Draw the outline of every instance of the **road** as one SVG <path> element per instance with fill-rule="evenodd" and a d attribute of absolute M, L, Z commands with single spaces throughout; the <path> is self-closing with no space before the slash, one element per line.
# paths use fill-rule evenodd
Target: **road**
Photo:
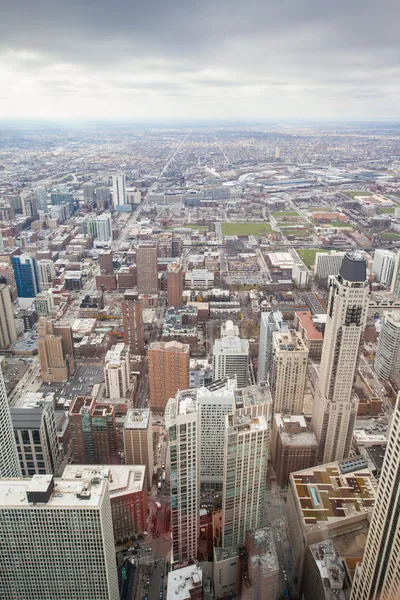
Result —
<path fill-rule="evenodd" d="M 163 176 L 167 169 L 180 147 L 184 144 L 191 133 L 191 128 L 188 133 L 181 140 L 176 147 L 172 152 L 168 158 L 161 172 L 159 177 L 161 178 Z"/>

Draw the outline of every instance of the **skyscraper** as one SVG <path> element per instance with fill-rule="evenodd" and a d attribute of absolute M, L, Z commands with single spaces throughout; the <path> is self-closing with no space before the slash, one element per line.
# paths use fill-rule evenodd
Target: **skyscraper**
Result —
<path fill-rule="evenodd" d="M 4 349 L 7 348 L 17 340 L 17 334 L 10 291 L 9 286 L 0 282 L 0 349 Z"/>
<path fill-rule="evenodd" d="M 293 415 L 302 413 L 307 370 L 308 356 L 309 352 L 299 333 L 295 331 L 291 330 L 284 332 L 273 332 L 272 337 L 272 355 L 271 390 L 274 401 L 274 411 Z"/>
<path fill-rule="evenodd" d="M 228 320 L 225 324 L 221 326 L 221 339 L 214 340 L 213 353 L 213 372 L 214 380 L 223 379 L 227 377 L 231 378 L 236 376 L 238 388 L 242 388 L 246 386 L 248 382 L 249 348 L 249 341 L 246 339 L 241 339 L 238 334 L 238 327 L 234 325 L 232 321 Z"/>
<path fill-rule="evenodd" d="M 113 234 L 112 233 L 112 220 L 111 213 L 106 212 L 96 217 L 96 226 L 97 232 L 96 239 L 100 242 L 109 242 L 112 238 Z"/>
<path fill-rule="evenodd" d="M 46 290 L 52 287 L 52 282 L 56 275 L 56 271 L 54 263 L 51 259 L 41 259 L 37 261 L 37 262 L 40 290 Z"/>
<path fill-rule="evenodd" d="M 126 415 L 123 430 L 124 454 L 125 464 L 130 465 L 146 465 L 146 477 L 148 489 L 151 489 L 153 476 L 154 462 L 153 437 L 153 432 L 151 418 L 151 412 L 147 409 L 129 409 Z"/>
<path fill-rule="evenodd" d="M 35 258 L 27 254 L 24 254 L 11 257 L 12 263 L 19 301 L 20 307 L 24 309 L 29 307 L 33 302 L 36 295 L 40 290 L 37 262 Z"/>
<path fill-rule="evenodd" d="M 391 251 L 383 249 L 378 249 L 375 251 L 372 271 L 374 274 L 377 281 L 385 285 L 390 286 L 392 281 L 393 276 L 396 257 L 395 253 Z"/>
<path fill-rule="evenodd" d="M 124 299 L 122 303 L 122 312 L 124 332 L 124 338 L 125 344 L 129 345 L 129 348 L 132 354 L 142 354 L 144 349 L 143 342 L 143 330 L 142 307 L 138 297 L 138 293 L 134 290 L 125 290 Z"/>
<path fill-rule="evenodd" d="M 147 243 L 142 242 L 138 244 L 136 257 L 137 271 L 137 282 L 139 294 L 158 294 L 158 281 L 157 258 L 157 245 L 151 242 Z"/>
<path fill-rule="evenodd" d="M 168 300 L 168 306 L 178 307 L 182 306 L 183 280 L 183 270 L 181 265 L 176 262 L 168 264 L 167 271 L 167 278 Z"/>
<path fill-rule="evenodd" d="M 362 563 L 356 569 L 351 596 L 351 600 L 398 600 L 400 592 L 400 484 L 400 396 L 399 394 L 392 419 L 391 427 L 377 492 L 377 497 L 374 507 Z"/>
<path fill-rule="evenodd" d="M 287 330 L 287 326 L 283 321 L 283 314 L 279 311 L 273 311 L 271 312 L 263 312 L 261 316 L 260 341 L 259 346 L 258 369 L 258 379 L 260 382 L 268 380 L 272 369 L 272 333 L 275 331 Z"/>
<path fill-rule="evenodd" d="M 11 477 L 21 477 L 21 471 L 17 449 L 10 412 L 3 375 L 1 368 L 0 369 L 0 478 Z"/>
<path fill-rule="evenodd" d="M 37 342 L 42 380 L 52 382 L 62 382 L 67 381 L 70 375 L 74 373 L 75 367 L 71 329 L 69 325 L 55 325 L 44 316 L 39 320 L 38 331 L 38 338 Z"/>
<path fill-rule="evenodd" d="M 155 342 L 150 345 L 148 353 L 149 365 L 150 401 L 151 410 L 164 412 L 165 407 L 169 399 L 175 396 L 177 391 L 189 388 L 189 374 L 190 348 L 188 344 L 182 344 L 176 341 L 168 342 Z"/>
<path fill-rule="evenodd" d="M 398 251 L 396 255 L 391 285 L 391 293 L 395 295 L 395 296 L 399 298 L 400 296 L 400 252 Z"/>
<path fill-rule="evenodd" d="M 88 183 L 83 184 L 83 193 L 84 203 L 89 204 L 93 202 L 96 198 L 96 185 L 90 182 L 86 182 Z"/>
<path fill-rule="evenodd" d="M 105 377 L 106 397 L 113 399 L 117 399 L 125 397 L 129 388 L 130 382 L 130 368 L 129 351 L 127 347 L 124 343 L 118 343 L 108 350 L 105 359 L 104 375 Z"/>
<path fill-rule="evenodd" d="M 358 400 L 353 391 L 353 385 L 356 377 L 366 321 L 369 298 L 369 283 L 366 272 L 366 260 L 359 255 L 347 253 L 344 258 L 338 275 L 331 278 L 328 305 L 328 313 L 317 388 L 314 403 L 312 426 L 319 444 L 318 457 L 319 462 L 326 463 L 348 457 L 350 448 L 358 404 Z"/>
<path fill-rule="evenodd" d="M 317 252 L 315 256 L 315 260 L 314 271 L 315 277 L 326 281 L 328 277 L 336 275 L 339 271 L 345 255 L 345 252 L 338 252 L 333 250 L 329 252 Z"/>
<path fill-rule="evenodd" d="M 113 204 L 114 210 L 118 205 L 127 205 L 126 192 L 126 178 L 125 173 L 120 173 L 122 174 L 117 174 L 112 176 L 113 192 Z"/>
<path fill-rule="evenodd" d="M 384 312 L 383 322 L 379 336 L 378 347 L 375 357 L 375 371 L 381 379 L 387 381 L 393 376 L 400 374 L 400 314 L 396 311 Z"/>

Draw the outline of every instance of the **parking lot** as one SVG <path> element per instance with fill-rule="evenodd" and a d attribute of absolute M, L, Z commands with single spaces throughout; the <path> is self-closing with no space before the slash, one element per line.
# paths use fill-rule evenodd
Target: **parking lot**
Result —
<path fill-rule="evenodd" d="M 65 383 L 43 383 L 39 390 L 43 392 L 55 392 L 67 399 L 71 399 L 77 396 L 82 396 L 91 395 L 93 387 L 96 384 L 102 383 L 104 380 L 104 371 L 102 365 L 88 365 L 80 364 L 78 367 L 72 379 Z"/>

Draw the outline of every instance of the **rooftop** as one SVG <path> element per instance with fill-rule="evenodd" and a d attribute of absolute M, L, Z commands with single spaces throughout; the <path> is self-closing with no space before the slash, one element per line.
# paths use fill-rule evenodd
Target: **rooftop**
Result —
<path fill-rule="evenodd" d="M 139 492 L 144 490 L 146 466 L 138 465 L 66 465 L 62 477 L 63 480 L 77 480 L 90 482 L 94 479 L 104 480 L 108 480 L 109 491 L 111 498 L 122 495 L 126 493 Z"/>
<path fill-rule="evenodd" d="M 225 560 L 229 560 L 238 556 L 238 547 L 232 547 L 234 546 L 226 548 L 214 547 L 214 561 L 217 562 L 221 562 Z"/>
<path fill-rule="evenodd" d="M 124 426 L 125 429 L 146 429 L 149 427 L 150 419 L 150 409 L 129 409 L 126 415 Z"/>
<path fill-rule="evenodd" d="M 340 557 L 335 550 L 332 540 L 327 540 L 310 546 L 309 549 L 317 567 L 319 575 L 323 583 L 324 593 L 324 597 L 320 600 L 345 600 L 345 596 L 343 590 L 345 576 L 343 565 Z"/>
<path fill-rule="evenodd" d="M 279 562 L 272 528 L 268 527 L 263 527 L 257 529 L 248 531 L 246 535 L 246 546 L 248 541 L 254 548 L 249 553 L 249 557 L 254 566 L 261 567 L 264 577 L 279 570 Z"/>
<path fill-rule="evenodd" d="M 339 270 L 339 275 L 345 280 L 353 282 L 365 282 L 367 278 L 367 274 L 366 270 L 367 266 L 366 259 L 357 253 L 346 253 L 343 259 L 341 266 Z"/>
<path fill-rule="evenodd" d="M 236 404 L 236 408 L 245 408 L 265 403 L 266 402 L 272 402 L 271 392 L 268 384 L 264 382 L 259 385 L 251 385 L 236 391 L 235 396 Z"/>
<path fill-rule="evenodd" d="M 203 574 L 201 567 L 196 565 L 192 565 L 169 572 L 168 577 L 167 600 L 191 600 L 191 595 L 190 591 L 194 588 L 202 586 Z"/>
<path fill-rule="evenodd" d="M 122 343 L 118 343 L 108 350 L 105 358 L 105 362 L 106 366 L 113 366 L 117 367 L 121 365 L 121 361 L 125 359 L 128 353 L 128 349 L 123 342 Z"/>
<path fill-rule="evenodd" d="M 236 413 L 234 414 L 226 416 L 228 425 L 231 430 L 231 433 L 236 433 L 241 434 L 249 431 L 254 432 L 268 429 L 268 425 L 265 416 L 261 415 L 254 418 L 248 415 L 241 415 Z"/>
<path fill-rule="evenodd" d="M 303 415 L 282 416 L 281 412 L 274 415 L 275 423 L 279 430 L 279 433 L 282 445 L 299 446 L 313 446 L 317 447 L 318 443 L 314 433 L 308 430 L 307 424 Z"/>
<path fill-rule="evenodd" d="M 305 332 L 307 339 L 314 341 L 323 341 L 323 334 L 317 330 L 314 321 L 310 312 L 304 311 L 296 312 L 295 315 L 298 319 Z"/>
<path fill-rule="evenodd" d="M 189 353 L 189 344 L 183 344 L 179 342 L 175 341 L 170 341 L 168 342 L 154 342 L 150 345 L 149 350 L 162 350 L 172 352 Z"/>
<path fill-rule="evenodd" d="M 273 345 L 277 347 L 277 350 L 282 351 L 287 351 L 291 352 L 298 351 L 309 351 L 301 338 L 299 333 L 293 330 L 288 331 L 277 331 L 273 332 Z"/>

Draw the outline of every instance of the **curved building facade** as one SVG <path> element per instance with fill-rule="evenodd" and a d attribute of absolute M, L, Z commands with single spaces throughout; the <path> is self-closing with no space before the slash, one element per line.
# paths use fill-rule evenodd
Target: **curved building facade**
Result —
<path fill-rule="evenodd" d="M 375 371 L 382 380 L 387 380 L 392 376 L 400 373 L 400 313 L 394 312 L 385 312 L 381 331 L 380 333 L 378 347 L 375 359 Z"/>

